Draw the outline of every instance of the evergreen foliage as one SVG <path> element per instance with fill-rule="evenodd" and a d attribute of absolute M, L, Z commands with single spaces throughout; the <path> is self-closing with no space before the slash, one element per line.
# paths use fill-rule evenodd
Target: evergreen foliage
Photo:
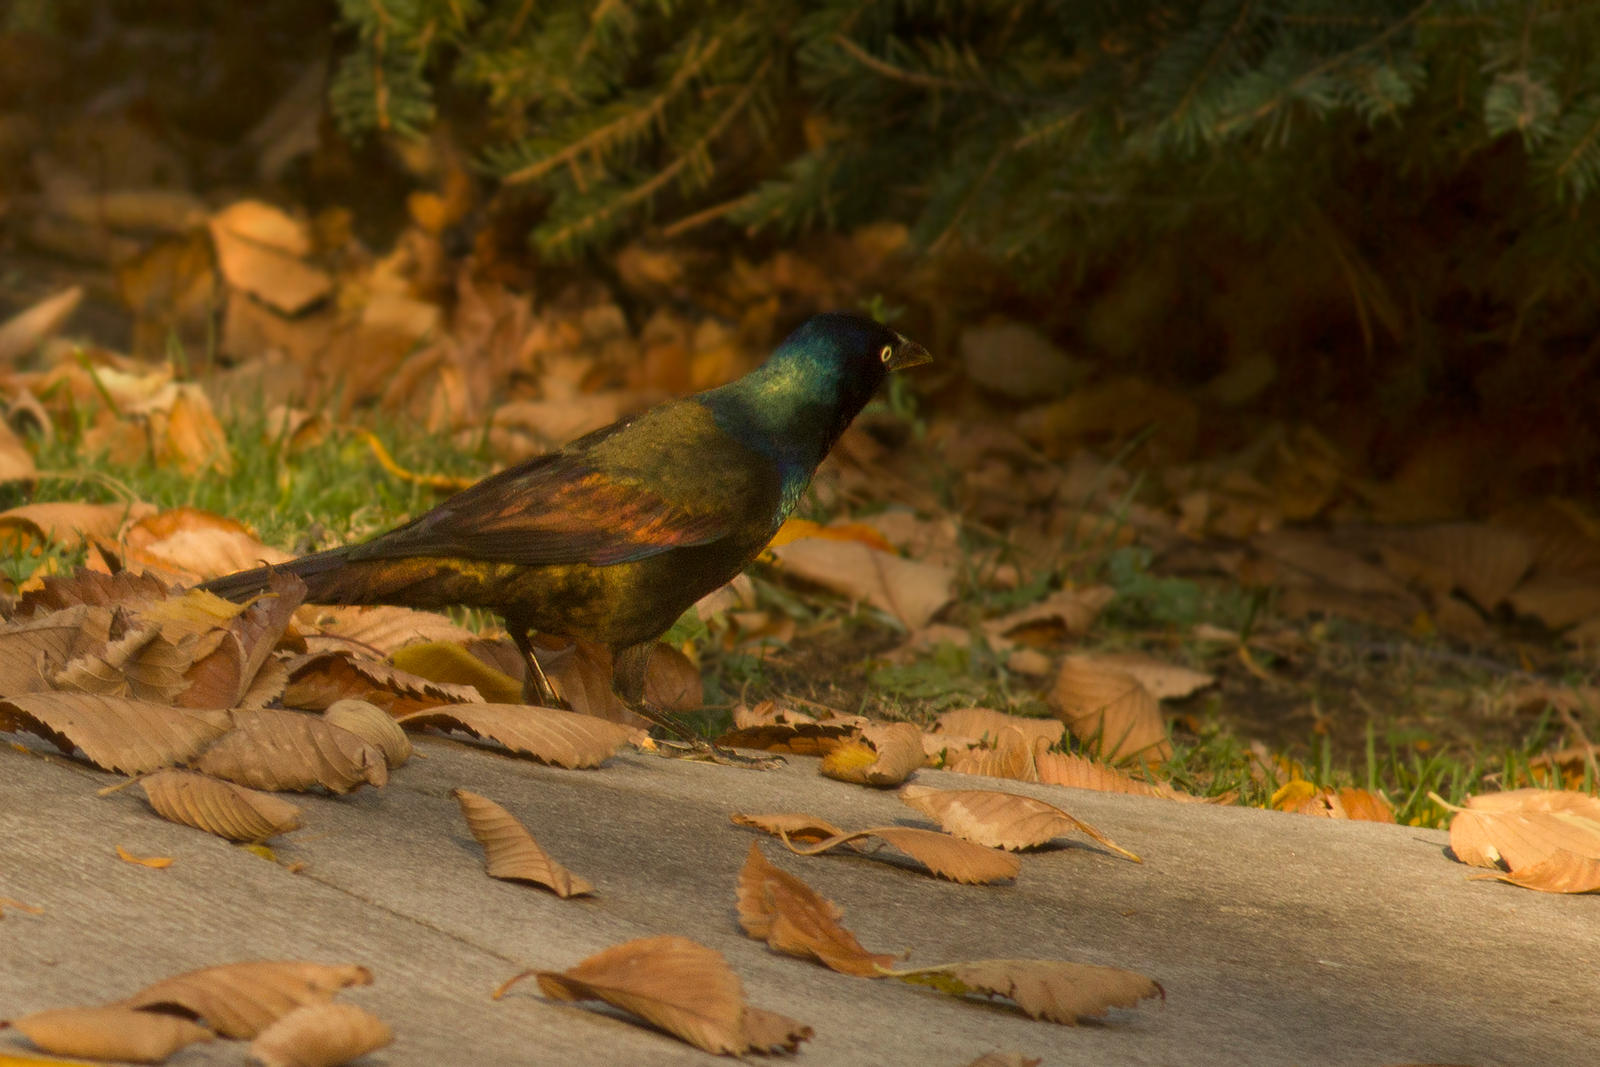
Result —
<path fill-rule="evenodd" d="M 1041 273 L 1144 228 L 1180 226 L 1200 215 L 1267 232 L 1284 221 L 1267 208 L 1297 212 L 1365 167 L 1439 186 L 1510 144 L 1517 155 L 1516 210 L 1552 240 L 1594 196 L 1600 168 L 1600 3 L 1564 0 L 765 0 L 340 0 L 341 14 L 357 35 L 332 88 L 335 112 L 349 130 L 417 130 L 431 117 L 434 86 L 446 78 L 475 94 L 492 116 L 492 142 L 480 146 L 484 162 L 507 183 L 539 189 L 550 205 L 533 238 L 544 253 L 567 257 L 599 246 L 649 219 L 727 219 L 783 233 L 898 216 L 933 251 L 959 243 Z"/>

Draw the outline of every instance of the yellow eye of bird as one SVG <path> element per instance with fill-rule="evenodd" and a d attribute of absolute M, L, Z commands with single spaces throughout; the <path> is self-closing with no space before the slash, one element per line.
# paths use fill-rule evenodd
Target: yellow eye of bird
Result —
<path fill-rule="evenodd" d="M 893 353 L 893 348 L 889 345 L 885 345 L 879 353 L 881 362 L 889 363 Z"/>

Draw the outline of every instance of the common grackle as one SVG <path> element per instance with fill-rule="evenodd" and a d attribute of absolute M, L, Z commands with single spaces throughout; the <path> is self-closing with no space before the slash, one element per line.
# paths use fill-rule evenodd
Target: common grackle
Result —
<path fill-rule="evenodd" d="M 319 552 L 278 566 L 306 581 L 309 602 L 437 607 L 460 604 L 498 611 L 528 662 L 530 684 L 539 674 L 528 636 L 534 631 L 585 639 L 610 647 L 614 656 L 613 687 L 630 705 L 640 703 L 649 650 L 692 603 L 734 577 L 762 550 L 795 506 L 823 458 L 891 371 L 930 361 L 926 349 L 870 319 L 845 312 L 814 315 L 786 338 L 761 367 L 730 384 L 649 409 L 488 477 L 401 526 L 365 542 Z M 202 587 L 232 600 L 262 592 L 272 568 L 262 567 L 211 580 Z"/>

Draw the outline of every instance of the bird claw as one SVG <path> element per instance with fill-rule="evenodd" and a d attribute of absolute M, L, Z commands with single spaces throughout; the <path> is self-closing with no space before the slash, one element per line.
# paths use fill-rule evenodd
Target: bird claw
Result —
<path fill-rule="evenodd" d="M 783 756 L 755 756 L 745 755 L 704 740 L 677 741 L 657 738 L 655 742 L 658 752 L 664 757 L 706 762 L 755 770 L 772 770 L 787 763 Z"/>

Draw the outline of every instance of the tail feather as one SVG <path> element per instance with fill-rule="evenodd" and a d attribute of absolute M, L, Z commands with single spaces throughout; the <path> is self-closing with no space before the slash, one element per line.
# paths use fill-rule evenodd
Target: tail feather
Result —
<path fill-rule="evenodd" d="M 327 582 L 318 576 L 331 576 L 343 566 L 349 554 L 350 545 L 304 556 L 285 563 L 259 567 L 222 576 L 201 583 L 198 587 L 234 602 L 246 600 L 265 591 L 273 574 L 293 573 L 307 584 L 308 591 L 307 599 L 316 603 L 319 591 Z"/>

